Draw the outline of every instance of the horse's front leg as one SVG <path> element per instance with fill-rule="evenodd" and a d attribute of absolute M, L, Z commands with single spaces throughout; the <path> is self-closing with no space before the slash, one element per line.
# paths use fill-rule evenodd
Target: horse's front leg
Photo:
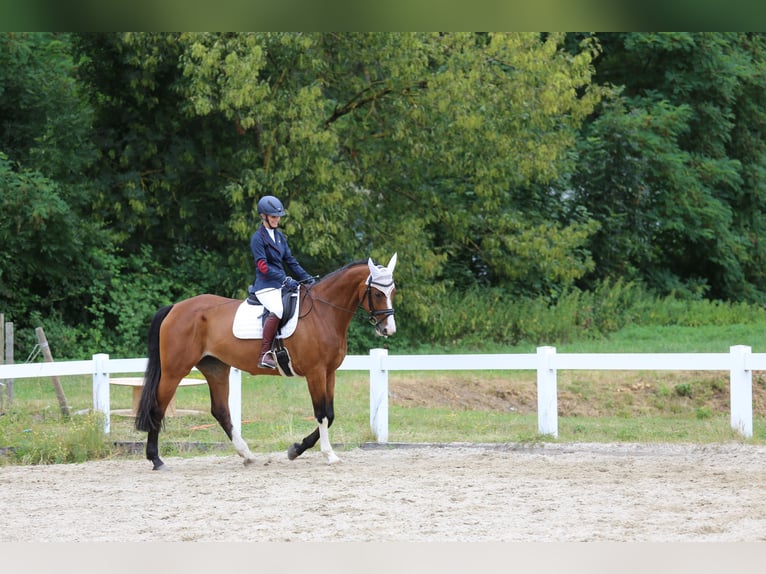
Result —
<path fill-rule="evenodd" d="M 329 433 L 330 419 L 327 417 L 323 417 L 318 426 L 312 433 L 308 435 L 299 443 L 295 443 L 288 448 L 288 456 L 289 460 L 294 460 L 304 452 L 312 447 L 319 441 L 321 451 L 326 457 L 329 464 L 333 464 L 340 461 L 340 459 L 333 450 L 329 437 Z"/>
<path fill-rule="evenodd" d="M 318 427 L 321 453 L 325 454 L 328 464 L 333 464 L 340 461 L 339 457 L 335 453 L 332 447 L 329 437 L 329 421 L 327 417 L 324 417 L 320 422 Z"/>
<path fill-rule="evenodd" d="M 312 433 L 305 437 L 301 443 L 294 443 L 288 450 L 288 459 L 293 460 L 320 441 L 320 451 L 326 456 L 328 463 L 332 464 L 341 461 L 334 451 L 329 436 L 329 428 L 332 424 L 334 419 L 334 406 L 333 402 L 334 390 L 334 372 L 324 377 L 306 377 L 311 395 L 314 413 L 318 426 Z"/>
<path fill-rule="evenodd" d="M 335 379 L 335 371 L 332 370 L 327 373 L 325 388 L 325 405 L 324 418 L 317 414 L 317 419 L 319 423 L 318 429 L 320 437 L 320 448 L 327 458 L 328 464 L 333 464 L 340 461 L 339 457 L 335 454 L 329 436 L 329 429 L 334 419 L 334 401 Z"/>

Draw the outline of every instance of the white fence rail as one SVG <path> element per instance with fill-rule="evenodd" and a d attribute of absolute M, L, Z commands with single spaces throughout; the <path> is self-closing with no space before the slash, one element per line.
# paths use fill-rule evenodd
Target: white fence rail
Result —
<path fill-rule="evenodd" d="M 538 433 L 558 437 L 557 370 L 605 370 L 730 371 L 730 393 L 731 427 L 745 437 L 752 437 L 752 370 L 766 370 L 766 353 L 752 353 L 750 346 L 731 346 L 729 353 L 597 353 L 557 354 L 555 347 L 539 347 L 535 354 L 407 355 L 389 355 L 385 349 L 372 349 L 369 355 L 351 355 L 346 357 L 338 370 L 368 371 L 370 379 L 370 427 L 379 443 L 388 443 L 388 375 L 389 371 L 462 370 L 533 370 L 537 372 L 538 418 Z M 93 409 L 104 414 L 104 431 L 110 432 L 110 413 L 109 378 L 111 374 L 144 373 L 148 359 L 111 359 L 105 354 L 96 354 L 91 360 L 26 364 L 0 365 L 0 380 L 89 374 L 93 376 Z M 241 371 L 233 368 L 230 375 L 230 393 L 229 400 L 233 425 L 241 432 Z"/>

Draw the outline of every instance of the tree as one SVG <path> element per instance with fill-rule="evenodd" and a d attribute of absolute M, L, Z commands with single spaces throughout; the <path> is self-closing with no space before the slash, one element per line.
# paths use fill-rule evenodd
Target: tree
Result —
<path fill-rule="evenodd" d="M 551 212 L 559 212 L 576 129 L 598 99 L 598 90 L 589 90 L 594 46 L 587 40 L 575 56 L 562 49 L 564 35 L 512 34 L 192 34 L 85 35 L 78 44 L 89 59 L 85 76 L 96 89 L 105 161 L 101 168 L 110 191 L 102 205 L 126 235 L 126 245 L 132 253 L 142 241 L 151 241 L 156 255 L 170 262 L 179 249 L 242 254 L 230 258 L 231 269 L 239 265 L 238 286 L 251 268 L 245 242 L 258 222 L 255 205 L 264 192 L 280 196 L 289 208 L 284 227 L 297 251 L 309 258 L 309 268 L 324 273 L 351 259 L 371 255 L 382 260 L 399 250 L 403 274 L 413 282 L 407 303 L 423 317 L 436 293 L 462 274 L 454 269 L 467 265 L 486 270 L 489 281 L 511 287 L 538 283 L 569 284 L 590 266 L 580 246 L 592 229 L 587 224 L 552 221 Z M 221 278 L 222 289 L 231 291 L 235 284 Z M 528 200 L 528 190 L 537 190 L 538 200 Z M 180 181 L 196 181 L 198 185 L 178 186 Z"/>
<path fill-rule="evenodd" d="M 761 171 L 764 159 L 762 143 L 753 145 L 761 126 L 762 82 L 763 54 L 761 37 L 732 33 L 629 33 L 598 35 L 605 51 L 597 64 L 598 80 L 620 87 L 588 125 L 579 144 L 581 160 L 576 179 L 577 203 L 583 205 L 602 225 L 590 245 L 600 273 L 643 280 L 662 293 L 680 289 L 714 298 L 759 300 L 764 296 L 763 272 L 753 262 L 763 262 L 762 247 L 752 240 L 763 230 L 763 199 L 752 175 Z"/>
<path fill-rule="evenodd" d="M 98 247 L 105 242 L 106 233 L 89 219 L 91 186 L 82 177 L 82 172 L 96 156 L 96 151 L 90 140 L 91 111 L 73 75 L 74 64 L 69 53 L 69 36 L 65 34 L 30 34 L 0 33 L 0 205 L 0 243 L 3 247 L 0 257 L 0 308 L 23 328 L 34 314 L 74 324 L 86 318 L 83 310 L 89 299 L 89 289 L 98 274 L 100 255 Z"/>

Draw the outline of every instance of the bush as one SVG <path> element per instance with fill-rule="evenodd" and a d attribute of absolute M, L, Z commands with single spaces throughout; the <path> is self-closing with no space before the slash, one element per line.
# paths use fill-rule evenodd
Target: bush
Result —
<path fill-rule="evenodd" d="M 398 353 L 416 352 L 419 347 L 448 349 L 455 346 L 478 349 L 501 346 L 564 344 L 580 340 L 604 338 L 628 325 L 701 327 L 761 323 L 766 322 L 766 310 L 760 305 L 680 298 L 678 294 L 656 297 L 639 284 L 619 280 L 601 282 L 588 292 L 574 288 L 556 295 L 533 297 L 514 296 L 502 288 L 473 287 L 461 292 L 453 290 L 433 300 L 427 313 L 416 316 L 405 306 L 397 306 L 397 334 L 386 339 L 376 336 L 364 313 L 359 310 L 351 323 L 348 335 L 348 353 L 365 355 L 371 348 L 382 347 Z M 146 332 L 152 316 L 160 306 L 203 292 L 221 292 L 213 285 L 205 285 L 202 279 L 233 275 L 231 270 L 205 268 L 204 254 L 197 256 L 184 270 L 188 273 L 195 269 L 200 278 L 180 277 L 160 268 L 152 260 L 152 254 L 147 251 L 126 260 L 115 260 L 109 289 L 93 286 L 93 305 L 87 308 L 93 320 L 80 326 L 67 325 L 60 316 L 33 315 L 34 326 L 44 326 L 56 360 L 89 358 L 95 351 L 123 357 L 144 356 Z M 17 348 L 35 348 L 34 329 L 17 329 Z"/>
<path fill-rule="evenodd" d="M 674 295 L 661 298 L 645 298 L 637 303 L 636 307 L 637 319 L 641 324 L 649 326 L 666 326 L 670 325 L 689 326 L 702 326 L 713 325 L 717 326 L 758 323 L 766 320 L 766 310 L 760 305 L 736 302 L 731 303 L 701 299 L 697 300 L 681 299 Z"/>
<path fill-rule="evenodd" d="M 603 281 L 591 291 L 572 289 L 555 297 L 515 298 L 500 288 L 472 288 L 464 292 L 451 291 L 433 307 L 426 324 L 409 321 L 405 317 L 397 323 L 400 329 L 394 340 L 402 334 L 410 340 L 415 340 L 431 345 L 474 347 L 490 344 L 515 346 L 522 343 L 541 344 L 559 344 L 586 339 L 600 339 L 631 324 L 651 326 L 718 326 L 762 322 L 766 321 L 766 311 L 759 305 L 702 300 L 683 300 L 674 295 L 658 298 L 637 283 L 618 281 Z"/>
<path fill-rule="evenodd" d="M 6 448 L 6 456 L 16 463 L 23 464 L 47 464 L 74 463 L 108 457 L 111 453 L 111 448 L 103 431 L 103 422 L 100 416 L 92 414 L 67 417 L 51 413 L 11 412 L 5 417 L 0 429 L 0 445 Z M 7 437 L 17 437 L 12 447 L 6 447 Z"/>

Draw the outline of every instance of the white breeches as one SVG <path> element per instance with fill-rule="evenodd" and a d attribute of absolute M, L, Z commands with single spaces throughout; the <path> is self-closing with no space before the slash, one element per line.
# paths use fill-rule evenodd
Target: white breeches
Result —
<path fill-rule="evenodd" d="M 277 316 L 281 319 L 283 315 L 282 292 L 281 288 L 267 288 L 255 292 L 258 299 L 266 309 Z"/>

